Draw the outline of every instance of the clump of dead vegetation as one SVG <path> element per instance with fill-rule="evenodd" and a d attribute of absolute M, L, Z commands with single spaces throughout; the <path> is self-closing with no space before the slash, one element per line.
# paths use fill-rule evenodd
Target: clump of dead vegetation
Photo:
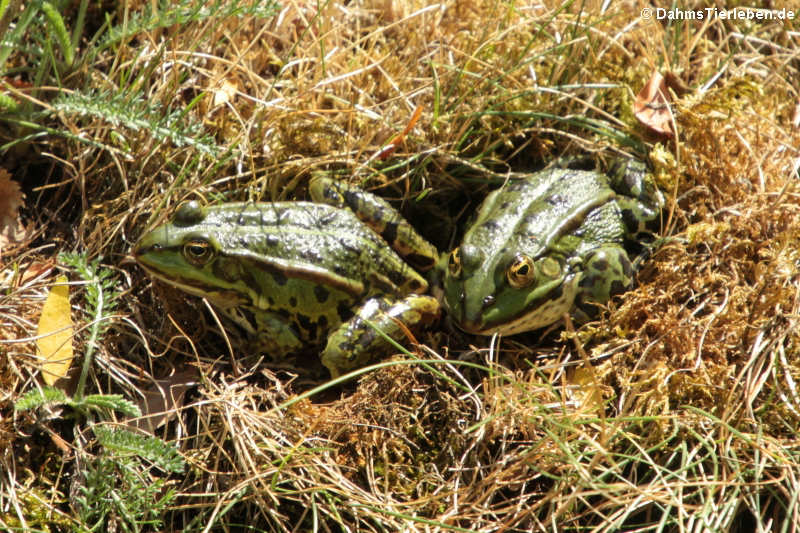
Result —
<path fill-rule="evenodd" d="M 184 2 L 173 6 L 130 3 L 107 14 L 94 4 L 79 18 L 74 6 L 60 6 L 67 29 L 86 24 L 68 59 L 69 39 L 48 47 L 26 32 L 8 34 L 31 46 L 0 53 L 0 164 L 26 192 L 21 225 L 2 245 L 0 313 L 0 528 L 49 530 L 324 531 L 543 531 L 689 528 L 757 530 L 797 525 L 800 493 L 798 318 L 800 311 L 800 189 L 797 77 L 800 63 L 796 21 L 646 21 L 635 16 L 645 4 L 625 5 L 492 2 L 289 2 L 282 5 Z M 330 386 L 295 360 L 270 365 L 229 345 L 203 303 L 151 281 L 125 258 L 137 237 L 184 201 L 305 199 L 307 180 L 314 169 L 334 170 L 391 200 L 444 251 L 458 240 L 473 208 L 506 172 L 536 169 L 562 155 L 592 154 L 603 160 L 617 152 L 647 156 L 667 197 L 662 240 L 643 264 L 636 288 L 613 302 L 597 322 L 545 336 L 535 333 L 501 340 L 466 336 L 444 325 L 424 335 L 417 353 L 402 355 L 348 383 Z M 41 304 L 62 250 L 100 259 L 116 307 L 106 315 L 86 387 L 97 394 L 117 394 L 143 411 L 139 420 L 109 410 L 82 411 L 66 401 L 20 412 L 13 405 L 42 383 L 33 339 Z M 671 74 L 685 85 L 669 106 L 675 138 L 657 137 L 633 116 L 634 97 L 656 70 Z M 112 460 L 130 461 L 95 425 L 105 425 L 151 436 L 178 451 L 185 470 L 162 468 L 158 460 L 127 463 L 137 479 L 125 478 Z M 87 326 L 92 320 L 80 289 L 72 295 L 74 320 Z M 76 334 L 75 352 L 85 354 L 89 327 Z M 74 395 L 77 376 L 56 384 Z M 28 19 L 9 15 L 15 32 Z M 97 504 L 122 498 L 117 508 Z"/>

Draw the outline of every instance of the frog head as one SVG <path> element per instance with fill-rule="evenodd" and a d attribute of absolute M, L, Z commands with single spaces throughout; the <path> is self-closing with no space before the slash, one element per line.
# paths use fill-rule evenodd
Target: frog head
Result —
<path fill-rule="evenodd" d="M 231 261 L 222 251 L 224 245 L 218 228 L 207 224 L 205 218 L 207 212 L 195 202 L 189 202 L 182 205 L 173 221 L 160 226 L 142 236 L 133 248 L 132 253 L 137 262 L 152 276 L 170 285 L 177 287 L 190 294 L 207 298 L 216 305 L 223 308 L 229 308 L 240 304 L 247 299 L 242 297 L 237 263 Z"/>
<path fill-rule="evenodd" d="M 444 277 L 444 303 L 455 323 L 462 329 L 472 334 L 489 335 L 496 333 L 510 335 L 543 327 L 559 320 L 571 307 L 578 291 L 577 283 L 579 279 L 561 255 L 552 253 L 537 256 L 504 248 L 496 254 L 472 244 L 464 244 L 449 254 Z"/>

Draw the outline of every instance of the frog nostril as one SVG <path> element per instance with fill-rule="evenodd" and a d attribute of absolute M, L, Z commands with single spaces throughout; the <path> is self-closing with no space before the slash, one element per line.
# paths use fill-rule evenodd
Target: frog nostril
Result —
<path fill-rule="evenodd" d="M 490 306 L 494 304 L 496 300 L 495 296 L 491 295 L 487 295 L 483 300 L 483 307 L 485 308 Z"/>

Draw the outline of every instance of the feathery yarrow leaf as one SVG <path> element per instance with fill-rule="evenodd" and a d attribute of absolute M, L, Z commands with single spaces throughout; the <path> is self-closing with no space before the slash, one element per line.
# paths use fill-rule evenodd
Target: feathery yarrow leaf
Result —
<path fill-rule="evenodd" d="M 45 387 L 32 389 L 23 395 L 14 405 L 15 410 L 20 411 L 28 410 L 46 405 L 55 404 L 63 404 L 68 403 L 69 399 L 65 392 L 60 389 L 45 386 Z"/>
<path fill-rule="evenodd" d="M 77 91 L 67 94 L 63 94 L 53 102 L 53 109 L 58 112 L 103 120 L 113 126 L 127 128 L 133 131 L 145 131 L 151 133 L 159 142 L 168 141 L 179 147 L 190 146 L 202 153 L 216 157 L 221 151 L 210 136 L 204 133 L 201 125 L 195 121 L 187 120 L 184 111 L 180 109 L 165 113 L 163 107 L 146 101 L 139 95 L 102 91 L 83 93 Z"/>
<path fill-rule="evenodd" d="M 155 437 L 142 435 L 121 429 L 114 429 L 98 425 L 92 428 L 101 445 L 108 449 L 116 452 L 136 455 L 149 461 L 156 466 L 168 472 L 179 473 L 183 472 L 185 463 L 175 447 Z"/>
<path fill-rule="evenodd" d="M 184 0 L 178 3 L 166 1 L 160 2 L 155 13 L 147 3 L 144 12 L 134 14 L 123 24 L 112 27 L 105 35 L 99 46 L 101 48 L 124 41 L 141 32 L 146 32 L 168 27 L 211 19 L 220 21 L 233 16 L 238 17 L 251 16 L 261 18 L 269 18 L 279 13 L 279 4 L 274 1 L 266 1 L 252 0 L 245 2 L 215 0 L 213 3 L 206 4 L 192 0 Z"/>

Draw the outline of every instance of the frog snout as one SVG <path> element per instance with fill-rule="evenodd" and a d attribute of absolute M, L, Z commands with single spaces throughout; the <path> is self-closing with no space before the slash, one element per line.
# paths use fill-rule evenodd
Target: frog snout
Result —
<path fill-rule="evenodd" d="M 461 291 L 457 320 L 461 329 L 469 333 L 480 334 L 485 328 L 485 311 L 495 304 L 496 298 L 491 295 L 487 296 L 482 299 L 476 299 L 470 298 L 468 293 Z"/>

